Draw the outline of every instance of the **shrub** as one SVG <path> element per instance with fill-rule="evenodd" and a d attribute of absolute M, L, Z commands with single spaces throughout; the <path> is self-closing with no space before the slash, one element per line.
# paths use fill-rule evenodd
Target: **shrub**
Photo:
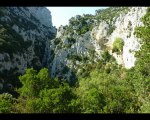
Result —
<path fill-rule="evenodd" d="M 111 56 L 108 51 L 104 51 L 103 55 L 102 53 L 103 61 L 108 62 L 111 58 Z"/>
<path fill-rule="evenodd" d="M 109 28 L 108 33 L 108 35 L 112 35 L 111 34 L 115 29 L 116 27 L 111 25 Z"/>
<path fill-rule="evenodd" d="M 123 50 L 124 42 L 122 38 L 116 38 L 113 44 L 113 51 L 116 52 L 121 52 Z"/>
<path fill-rule="evenodd" d="M 0 113 L 11 113 L 12 111 L 12 106 L 14 102 L 15 99 L 11 96 L 13 95 L 6 93 L 2 93 L 4 94 L 0 94 Z"/>
<path fill-rule="evenodd" d="M 68 73 L 69 69 L 67 66 L 65 66 L 62 71 L 63 75 L 64 74 Z"/>
<path fill-rule="evenodd" d="M 74 44 L 76 41 L 76 39 L 69 37 L 71 38 L 67 38 L 69 43 L 70 43 Z"/>
<path fill-rule="evenodd" d="M 60 40 L 61 39 L 57 38 L 54 40 L 54 44 L 57 45 L 60 43 Z"/>

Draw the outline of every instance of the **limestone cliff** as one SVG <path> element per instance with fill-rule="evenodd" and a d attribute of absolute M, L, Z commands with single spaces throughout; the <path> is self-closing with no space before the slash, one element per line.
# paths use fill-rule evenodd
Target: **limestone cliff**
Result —
<path fill-rule="evenodd" d="M 43 7 L 1 7 L 0 10 L 0 79 L 5 82 L 14 84 L 15 82 L 13 81 L 17 75 L 22 74 L 24 73 L 26 68 L 30 67 L 34 67 L 35 69 L 39 69 L 43 66 L 42 61 L 43 63 L 43 58 L 45 51 L 46 41 L 48 41 L 55 37 L 56 31 L 56 27 L 55 29 L 52 25 L 51 14 L 49 10 Z"/>
<path fill-rule="evenodd" d="M 81 16 L 79 15 L 72 17 L 69 21 L 69 26 L 60 26 L 57 32 L 56 38 L 51 41 L 47 44 L 47 51 L 50 51 L 50 54 L 47 54 L 46 58 L 46 64 L 50 70 L 52 76 L 56 76 L 61 73 L 66 79 L 71 80 L 75 78 L 71 74 L 74 72 L 78 75 L 83 69 L 86 70 L 86 65 L 91 64 L 98 61 L 98 60 L 103 59 L 101 55 L 104 51 L 108 50 L 111 55 L 113 55 L 119 65 L 123 65 L 124 67 L 128 69 L 134 66 L 136 59 L 134 55 L 136 51 L 140 50 L 140 40 L 134 35 L 134 31 L 135 27 L 143 25 L 140 19 L 146 12 L 146 7 L 115 7 L 113 8 L 109 8 L 105 10 L 100 10 L 95 16 L 91 15 L 85 15 Z M 124 43 L 123 49 L 121 53 L 113 52 L 113 43 L 116 38 L 121 38 Z"/>

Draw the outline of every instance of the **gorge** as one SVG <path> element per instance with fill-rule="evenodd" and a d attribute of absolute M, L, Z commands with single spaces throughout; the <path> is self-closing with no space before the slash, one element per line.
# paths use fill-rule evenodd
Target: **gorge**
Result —
<path fill-rule="evenodd" d="M 26 73 L 25 70 L 28 68 L 33 68 L 39 72 L 42 68 L 47 68 L 49 71 L 49 75 L 53 78 L 60 77 L 64 80 L 74 85 L 78 78 L 82 78 L 83 79 L 90 75 L 97 75 L 104 72 L 109 77 L 115 79 L 107 74 L 113 74 L 113 72 L 121 79 L 129 78 L 123 77 L 127 74 L 126 71 L 136 68 L 136 63 L 138 58 L 135 54 L 144 49 L 141 50 L 142 43 L 142 39 L 135 32 L 142 34 L 138 30 L 136 31 L 137 28 L 149 24 L 145 22 L 142 22 L 142 18 L 147 15 L 149 11 L 149 7 L 112 7 L 101 10 L 101 9 L 96 11 L 95 15 L 87 14 L 73 16 L 69 21 L 69 25 L 61 26 L 57 29 L 53 26 L 51 12 L 47 8 L 43 7 L 0 7 L 0 94 L 8 92 L 11 93 L 13 92 L 9 89 L 15 88 L 19 88 L 23 85 L 20 82 L 18 77 Z M 83 112 L 91 112 L 90 110 L 83 107 Z M 96 69 L 100 70 L 100 73 L 97 72 L 93 73 L 91 72 Z M 118 75 L 117 70 L 121 71 L 125 69 L 122 73 Z M 150 69 L 146 68 L 147 77 L 149 74 L 148 70 Z M 149 84 L 149 79 L 144 77 L 148 82 Z M 81 95 L 84 90 L 81 88 Z M 96 108 L 88 107 L 93 110 Z M 97 84 L 98 80 L 96 82 L 91 84 Z M 86 82 L 90 84 L 90 80 Z M 84 85 L 83 86 L 87 84 L 80 83 Z M 76 91 L 80 91 L 80 88 Z M 82 98 L 80 94 L 78 96 Z M 102 88 L 97 88 L 100 90 Z M 104 76 L 99 77 L 103 78 Z M 149 105 L 149 102 L 146 103 Z M 147 19 L 149 20 L 149 16 Z M 97 92 L 91 93 L 93 94 Z M 98 108 L 102 110 L 104 109 Z"/>

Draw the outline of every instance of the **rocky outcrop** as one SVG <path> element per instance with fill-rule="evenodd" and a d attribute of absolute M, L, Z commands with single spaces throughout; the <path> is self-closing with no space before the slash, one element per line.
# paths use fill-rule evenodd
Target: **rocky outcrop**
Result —
<path fill-rule="evenodd" d="M 114 39 L 118 37 L 123 39 L 125 44 L 124 44 L 122 56 L 123 56 L 123 58 L 122 62 L 119 63 L 124 64 L 125 68 L 129 68 L 128 69 L 134 66 L 136 59 L 134 55 L 136 51 L 140 50 L 140 42 L 139 44 L 140 39 L 137 38 L 134 34 L 134 29 L 139 26 L 142 26 L 143 24 L 140 19 L 142 16 L 146 14 L 146 7 L 132 7 L 128 13 L 124 15 L 120 15 L 117 19 L 115 23 L 116 28 L 108 39 L 113 43 Z"/>
<path fill-rule="evenodd" d="M 131 7 L 125 12 L 120 12 L 117 17 L 117 14 L 112 20 L 100 20 L 100 24 L 93 18 L 92 17 L 89 21 L 93 20 L 94 21 L 92 25 L 94 26 L 92 30 L 90 30 L 83 34 L 79 34 L 78 30 L 82 28 L 84 27 L 82 23 L 86 24 L 83 22 L 84 18 L 82 19 L 83 16 L 75 16 L 75 18 L 71 18 L 70 23 L 68 27 L 62 26 L 61 25 L 57 32 L 56 38 L 49 42 L 48 46 L 47 47 L 48 51 L 52 54 L 46 57 L 48 58 L 46 63 L 51 72 L 51 76 L 56 76 L 59 74 L 57 73 L 62 73 L 69 80 L 74 77 L 70 77 L 71 70 L 72 71 L 76 71 L 77 75 L 81 68 L 85 68 L 86 65 L 91 64 L 98 61 L 99 59 L 103 59 L 101 55 L 105 50 L 108 50 L 111 55 L 115 58 L 118 64 L 122 65 L 126 68 L 128 69 L 134 66 L 136 59 L 134 55 L 136 51 L 140 50 L 140 42 L 139 44 L 140 39 L 139 39 L 134 35 L 134 31 L 135 27 L 143 25 L 140 19 L 145 13 L 146 15 L 146 7 Z M 124 42 L 123 51 L 120 53 L 113 52 L 113 43 L 116 38 L 121 38 Z M 69 26 L 71 26 L 73 30 L 73 31 L 68 32 Z M 83 27 L 79 28 L 79 26 Z M 110 29 L 112 29 L 111 33 Z M 77 28 L 79 29 L 74 29 Z"/>
<path fill-rule="evenodd" d="M 134 7 L 130 8 L 129 12 L 125 14 L 125 13 L 120 14 L 120 16 L 116 18 L 113 22 L 115 27 L 114 31 L 109 35 L 108 34 L 109 25 L 105 22 L 101 22 L 98 29 L 98 27 L 93 28 L 92 34 L 95 38 L 97 41 L 110 40 L 105 44 L 110 50 L 110 54 L 113 55 L 116 59 L 118 64 L 122 64 L 124 67 L 128 69 L 134 66 L 136 60 L 135 55 L 134 57 L 135 52 L 139 50 L 141 46 L 139 42 L 141 40 L 137 38 L 134 34 L 134 29 L 139 26 L 142 26 L 143 24 L 140 19 L 142 16 L 146 14 L 146 7 Z M 116 38 L 122 38 L 124 42 L 123 50 L 122 54 L 118 55 L 116 53 L 112 53 L 113 43 Z"/>
<path fill-rule="evenodd" d="M 1 27 L 0 31 L 1 36 L 0 45 L 0 77 L 6 81 L 10 81 L 15 78 L 11 77 L 13 76 L 24 73 L 26 68 L 30 67 L 34 67 L 35 69 L 39 69 L 44 66 L 43 65 L 43 59 L 45 52 L 45 50 L 46 42 L 49 41 L 54 38 L 56 33 L 56 29 L 52 25 L 51 15 L 50 11 L 46 8 L 42 7 L 1 7 L 0 10 L 0 21 Z"/>

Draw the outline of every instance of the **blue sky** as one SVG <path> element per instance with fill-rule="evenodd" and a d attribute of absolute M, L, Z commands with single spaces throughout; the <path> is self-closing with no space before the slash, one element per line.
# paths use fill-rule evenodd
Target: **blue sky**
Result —
<path fill-rule="evenodd" d="M 56 26 L 57 28 L 61 25 L 65 25 L 68 24 L 69 19 L 74 16 L 77 15 L 89 14 L 93 14 L 93 15 L 95 14 L 95 10 L 99 9 L 103 9 L 107 7 L 46 7 L 51 11 L 52 19 L 53 26 Z"/>

